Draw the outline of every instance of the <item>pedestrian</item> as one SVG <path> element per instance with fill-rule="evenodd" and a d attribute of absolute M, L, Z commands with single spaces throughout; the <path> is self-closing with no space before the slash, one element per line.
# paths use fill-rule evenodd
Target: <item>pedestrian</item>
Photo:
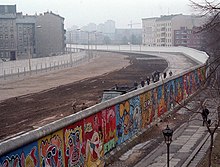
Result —
<path fill-rule="evenodd" d="M 150 83 L 150 77 L 148 75 L 146 79 L 147 85 L 151 84 Z"/>
<path fill-rule="evenodd" d="M 172 74 L 173 74 L 171 70 L 170 69 L 169 75 L 172 76 Z"/>
<path fill-rule="evenodd" d="M 118 86 L 119 85 L 115 84 L 115 90 L 118 90 Z"/>
<path fill-rule="evenodd" d="M 164 74 L 164 79 L 165 79 L 167 75 L 165 71 Z"/>
<path fill-rule="evenodd" d="M 152 74 L 152 81 L 155 82 L 154 78 L 154 74 Z"/>
<path fill-rule="evenodd" d="M 209 116 L 209 111 L 205 105 L 202 111 L 203 125 L 203 127 L 206 121 L 207 123 L 208 114 Z"/>
<path fill-rule="evenodd" d="M 141 82 L 141 86 L 144 87 L 145 85 L 145 81 L 143 79 Z"/>

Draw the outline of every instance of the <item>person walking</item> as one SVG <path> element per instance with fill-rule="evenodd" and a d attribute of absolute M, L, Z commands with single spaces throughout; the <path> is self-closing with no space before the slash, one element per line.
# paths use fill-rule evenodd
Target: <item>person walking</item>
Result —
<path fill-rule="evenodd" d="M 166 78 L 167 74 L 168 73 L 164 72 L 164 80 Z"/>
<path fill-rule="evenodd" d="M 147 85 L 151 84 L 150 83 L 150 77 L 148 75 L 146 79 Z"/>
<path fill-rule="evenodd" d="M 145 81 L 143 79 L 141 82 L 141 86 L 144 87 L 145 85 Z"/>
<path fill-rule="evenodd" d="M 173 74 L 171 70 L 170 69 L 169 75 L 172 76 L 172 74 Z"/>
<path fill-rule="evenodd" d="M 209 111 L 205 105 L 202 111 L 203 125 L 204 127 L 205 123 L 206 121 L 207 123 L 208 114 L 209 116 Z"/>

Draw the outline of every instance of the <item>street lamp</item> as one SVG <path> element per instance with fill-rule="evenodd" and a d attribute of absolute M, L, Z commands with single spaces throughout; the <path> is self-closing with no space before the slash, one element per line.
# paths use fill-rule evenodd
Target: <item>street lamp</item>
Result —
<path fill-rule="evenodd" d="M 167 167 L 169 167 L 169 147 L 172 141 L 173 130 L 169 128 L 168 124 L 165 130 L 164 128 L 163 132 L 162 130 L 164 136 L 165 142 L 167 145 Z"/>

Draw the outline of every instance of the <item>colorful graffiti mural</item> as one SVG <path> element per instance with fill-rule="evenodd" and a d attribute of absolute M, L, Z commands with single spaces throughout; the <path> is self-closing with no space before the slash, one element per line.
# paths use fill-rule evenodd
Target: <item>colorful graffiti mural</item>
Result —
<path fill-rule="evenodd" d="M 64 139 L 65 143 L 64 147 L 65 157 L 65 162 L 66 166 L 71 167 L 80 167 L 84 165 L 85 157 L 84 159 L 85 151 L 85 147 L 83 147 L 83 135 L 84 125 L 83 121 L 80 121 L 76 123 L 65 128 L 64 131 Z"/>
<path fill-rule="evenodd" d="M 116 105 L 116 127 L 117 139 L 117 143 L 118 145 L 129 139 L 131 136 L 131 122 L 130 109 L 130 105 L 129 101 L 126 101 L 120 104 Z"/>
<path fill-rule="evenodd" d="M 106 109 L 102 110 L 102 117 L 104 125 L 104 154 L 105 154 L 110 151 L 114 148 L 116 147 L 117 136 L 116 135 L 116 119 L 115 106 L 114 106 Z"/>
<path fill-rule="evenodd" d="M 117 144 L 120 144 L 127 140 L 136 133 L 140 130 L 141 126 L 141 113 L 140 104 L 140 100 L 139 96 L 136 96 L 129 100 L 119 104 L 120 105 L 116 105 L 116 117 L 117 135 L 118 141 L 117 139 Z"/>
<path fill-rule="evenodd" d="M 106 108 L 86 118 L 83 118 L 79 121 L 60 130 L 42 138 L 37 141 L 0 157 L 0 166 L 3 167 L 60 167 L 88 167 L 103 166 L 102 157 L 116 147 L 132 137 L 139 131 L 145 128 L 159 117 L 168 111 L 170 111 L 179 103 L 195 92 L 205 80 L 205 67 L 202 67 L 188 73 L 180 77 L 176 78 L 134 97 L 127 99 L 127 100 Z"/>
<path fill-rule="evenodd" d="M 154 114 L 155 116 L 155 111 L 153 107 L 153 100 L 152 95 L 153 97 L 153 91 L 149 91 L 141 95 L 140 96 L 140 101 L 141 105 L 140 105 L 142 113 L 142 128 L 147 128 L 147 124 L 148 126 L 153 120 Z"/>
<path fill-rule="evenodd" d="M 84 120 L 84 140 L 86 148 L 85 160 L 85 164 L 88 166 L 97 166 L 101 164 L 101 157 L 103 157 L 104 153 L 103 147 L 104 143 L 104 126 L 101 112 L 98 113 L 89 117 Z"/>
<path fill-rule="evenodd" d="M 167 109 L 165 95 L 164 85 L 162 85 L 158 87 L 157 97 L 158 103 L 158 116 L 160 116 L 167 111 Z"/>
<path fill-rule="evenodd" d="M 38 145 L 40 161 L 40 166 L 43 167 L 49 166 L 52 167 L 61 167 L 65 166 L 64 159 L 63 149 L 64 149 L 63 131 L 61 130 L 59 131 L 54 133 L 41 139 L 38 141 Z"/>
<path fill-rule="evenodd" d="M 183 88 L 184 90 L 183 82 L 183 78 L 181 77 L 176 79 L 175 80 L 175 101 L 176 103 L 180 103 L 183 99 L 183 93 L 184 95 L 183 91 L 184 93 Z"/>
<path fill-rule="evenodd" d="M 10 153 L 6 155 L 1 157 L 0 160 L 0 166 L 3 167 L 35 167 L 39 166 L 38 151 L 38 144 L 39 143 L 35 142 L 30 144 L 29 145 L 17 150 Z"/>

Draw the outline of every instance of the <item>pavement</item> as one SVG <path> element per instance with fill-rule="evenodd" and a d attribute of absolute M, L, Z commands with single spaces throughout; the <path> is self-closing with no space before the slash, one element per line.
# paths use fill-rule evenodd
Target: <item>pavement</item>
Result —
<path fill-rule="evenodd" d="M 210 140 L 210 136 L 207 130 L 207 126 L 202 126 L 202 118 L 200 113 L 195 112 L 190 118 L 190 119 L 177 128 L 174 132 L 173 136 L 173 140 L 170 146 L 170 152 L 169 167 L 196 167 L 206 153 L 209 147 Z M 143 157 L 138 163 L 136 163 L 135 167 L 167 167 L 167 145 L 163 142 L 156 147 L 148 154 Z M 216 113 L 220 100 L 218 97 L 211 97 L 211 96 L 207 98 L 207 92 L 210 92 L 207 87 L 206 90 L 200 93 L 191 101 L 185 106 L 190 109 L 194 106 L 195 102 L 199 102 L 201 99 L 201 97 L 206 100 L 204 102 L 210 112 L 208 119 L 215 120 L 217 117 L 217 113 Z M 131 149 L 122 155 L 117 162 L 110 165 L 112 167 L 122 166 L 126 167 L 131 165 L 125 162 L 131 161 L 131 159 L 135 157 L 135 153 L 140 153 L 144 149 L 148 149 L 153 142 L 151 139 L 150 141 L 146 141 L 135 146 Z M 185 107 L 176 111 L 180 114 L 188 114 Z"/>

